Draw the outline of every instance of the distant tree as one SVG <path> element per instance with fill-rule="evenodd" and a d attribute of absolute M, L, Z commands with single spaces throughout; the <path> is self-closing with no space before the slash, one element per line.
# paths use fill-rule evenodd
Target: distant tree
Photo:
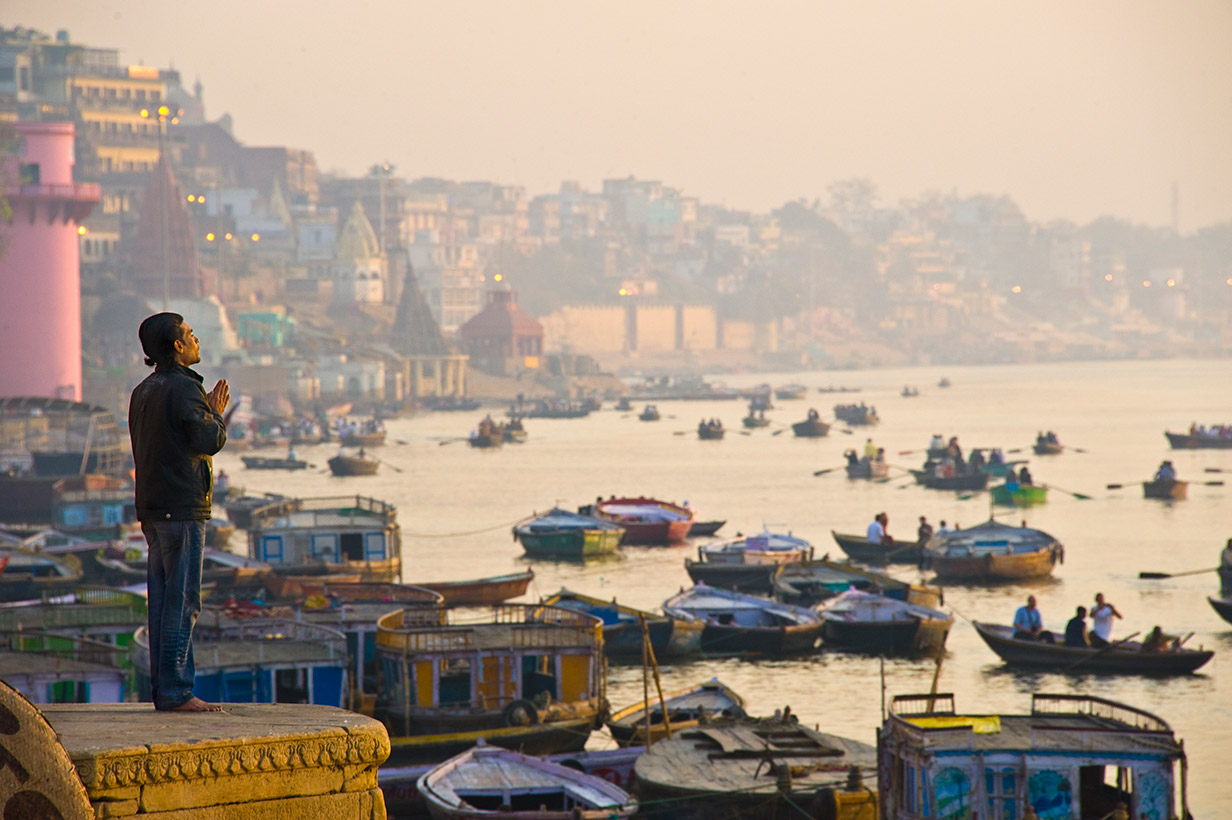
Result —
<path fill-rule="evenodd" d="M 8 224 L 12 217 L 12 209 L 5 193 L 17 180 L 8 178 L 12 175 L 4 170 L 11 165 L 6 161 L 9 156 L 17 156 L 20 148 L 20 136 L 11 123 L 0 123 L 0 224 Z M 6 252 L 9 244 L 9 237 L 0 231 L 0 257 Z"/>
<path fill-rule="evenodd" d="M 866 178 L 851 178 L 832 182 L 827 189 L 830 207 L 847 221 L 861 221 L 867 218 L 875 208 L 879 197 L 876 185 Z"/>

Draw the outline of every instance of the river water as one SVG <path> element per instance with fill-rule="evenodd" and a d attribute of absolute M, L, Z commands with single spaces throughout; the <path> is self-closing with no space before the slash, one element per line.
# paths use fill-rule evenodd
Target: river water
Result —
<path fill-rule="evenodd" d="M 1220 773 L 1232 755 L 1232 630 L 1205 601 L 1219 586 L 1213 572 L 1163 580 L 1140 580 L 1139 571 L 1177 572 L 1215 567 L 1232 527 L 1232 486 L 1199 486 L 1197 482 L 1232 478 L 1232 451 L 1170 451 L 1162 432 L 1187 428 L 1191 421 L 1232 424 L 1232 363 L 1224 361 L 1088 363 L 744 375 L 723 377 L 732 387 L 800 382 L 811 388 L 805 401 L 777 401 L 773 427 L 738 436 L 743 402 L 659 402 L 663 420 L 651 424 L 608 408 L 579 420 L 527 420 L 528 443 L 478 451 L 455 439 L 468 435 L 480 413 L 440 413 L 390 420 L 388 445 L 373 452 L 386 462 L 377 476 L 338 479 L 313 469 L 297 474 L 245 471 L 236 453 L 222 452 L 214 462 L 250 491 L 322 496 L 361 493 L 392 502 L 400 509 L 405 582 L 475 578 L 519 570 L 529 564 L 509 530 L 514 521 L 555 504 L 572 508 L 600 496 L 642 494 L 691 503 L 701 519 L 727 519 L 722 536 L 759 531 L 765 524 L 810 539 L 820 553 L 842 556 L 829 531 L 863 531 L 876 511 L 888 512 L 891 535 L 912 539 L 918 515 L 971 525 L 989 518 L 987 495 L 965 499 L 898 480 L 880 484 L 848 480 L 841 469 L 817 478 L 813 471 L 843 465 L 842 452 L 871 434 L 893 464 L 918 468 L 922 456 L 896 454 L 925 447 L 931 434 L 958 435 L 963 447 L 1024 447 L 1035 481 L 1094 496 L 1084 501 L 1054 490 L 1043 507 L 998 514 L 1050 532 L 1067 547 L 1053 579 L 993 587 L 948 587 L 944 598 L 959 616 L 949 638 L 938 690 L 954 693 L 960 712 L 1026 712 L 1033 692 L 1086 694 L 1118 700 L 1162 716 L 1184 740 L 1190 761 L 1189 801 L 1196 816 L 1221 817 L 1232 803 L 1232 779 Z M 965 619 L 1007 622 L 1029 593 L 1037 595 L 1046 626 L 1060 633 L 1077 604 L 1089 606 L 1100 591 L 1124 613 L 1113 638 L 1161 624 L 1167 633 L 1195 633 L 1186 645 L 1213 648 L 1220 654 L 1196 675 L 1167 679 L 1008 672 Z M 681 688 L 716 676 L 744 695 L 751 713 L 764 714 L 787 705 L 806 723 L 871 743 L 882 716 L 879 659 L 828 652 L 802 658 L 750 661 L 723 659 L 662 667 L 664 688 Z M 682 564 L 694 546 L 625 548 L 616 559 L 584 564 L 535 561 L 531 598 L 568 588 L 652 609 L 690 581 Z M 835 402 L 855 400 L 877 406 L 881 427 L 809 440 L 772 432 L 803 418 L 811 405 L 828 418 Z M 928 691 L 935 668 L 931 661 L 887 660 L 883 668 L 887 696 Z M 1140 486 L 1166 457 L 1191 484 L 1188 500 L 1173 503 L 1143 499 Z M 608 696 L 615 709 L 642 698 L 641 667 L 612 667 Z M 1037 430 L 1055 430 L 1064 443 L 1087 451 L 1040 458 L 1029 453 Z M 720 417 L 730 432 L 722 441 L 700 441 L 694 431 L 699 418 Z M 323 468 L 335 447 L 298 447 L 298 456 Z M 816 387 L 860 387 L 857 394 L 817 394 Z M 918 398 L 899 397 L 903 385 L 919 386 Z M 902 567 L 893 574 L 916 581 L 918 570 Z M 953 382 L 947 390 L 936 387 L 942 375 Z"/>

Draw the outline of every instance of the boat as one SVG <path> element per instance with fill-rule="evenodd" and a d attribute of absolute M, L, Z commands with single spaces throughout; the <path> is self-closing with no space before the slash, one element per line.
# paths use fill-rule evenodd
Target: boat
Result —
<path fill-rule="evenodd" d="M 939 381 L 937 386 L 940 388 L 947 388 L 951 386 L 951 381 L 946 377 L 942 377 Z"/>
<path fill-rule="evenodd" d="M 871 745 L 808 728 L 786 709 L 781 717 L 717 720 L 682 731 L 649 747 L 635 764 L 636 790 L 645 817 L 678 820 L 713 820 L 717 818 L 740 818 L 744 820 L 784 820 L 807 817 L 841 820 L 872 820 L 879 816 L 875 748 Z"/>
<path fill-rule="evenodd" d="M 1181 648 L 1161 651 L 1143 651 L 1141 641 L 1115 641 L 1108 647 L 1075 647 L 1035 640 L 1015 639 L 1013 626 L 975 622 L 971 623 L 985 643 L 1009 666 L 1036 668 L 1065 673 L 1072 670 L 1076 674 L 1113 674 L 1174 675 L 1191 673 L 1210 661 L 1214 654 L 1213 650 Z"/>
<path fill-rule="evenodd" d="M 1208 596 L 1208 601 L 1216 612 L 1228 623 L 1232 623 L 1232 597 L 1222 595 L 1220 596 Z"/>
<path fill-rule="evenodd" d="M 58 479 L 52 484 L 50 508 L 51 525 L 59 532 L 89 540 L 103 541 L 140 528 L 136 518 L 134 485 L 128 478 L 96 474 L 85 474 Z"/>
<path fill-rule="evenodd" d="M 51 554 L 15 545 L 0 544 L 0 563 L 3 567 L 0 571 L 0 601 L 18 601 L 39 598 L 44 592 L 61 592 L 79 583 L 83 575 L 82 561 L 73 553 Z"/>
<path fill-rule="evenodd" d="M 639 702 L 615 712 L 606 722 L 609 732 L 620 746 L 649 746 L 667 737 L 669 729 L 673 733 L 696 727 L 703 721 L 725 718 L 741 718 L 746 716 L 743 698 L 716 678 L 699 685 L 667 693 L 660 698 L 652 696 L 649 701 Z M 665 723 L 664 716 L 665 706 L 667 718 Z"/>
<path fill-rule="evenodd" d="M 715 535 L 720 528 L 726 523 L 726 520 L 713 520 L 709 521 L 694 521 L 691 525 L 688 534 L 689 537 L 710 536 Z"/>
<path fill-rule="evenodd" d="M 725 434 L 725 430 L 722 425 L 721 421 L 716 420 L 712 422 L 703 422 L 699 423 L 697 430 L 698 437 L 703 440 L 721 440 Z"/>
<path fill-rule="evenodd" d="M 513 527 L 514 538 L 521 543 L 526 554 L 530 556 L 579 559 L 616 552 L 625 531 L 622 527 L 607 521 L 575 513 L 559 508 L 555 508 L 545 513 L 523 521 Z"/>
<path fill-rule="evenodd" d="M 982 471 L 964 473 L 947 476 L 921 470 L 910 470 L 917 482 L 930 489 L 950 491 L 979 491 L 986 488 L 989 478 L 989 473 Z"/>
<path fill-rule="evenodd" d="M 1160 479 L 1143 482 L 1144 497 L 1149 499 L 1182 500 L 1187 499 L 1187 492 L 1188 482 L 1175 479 Z"/>
<path fill-rule="evenodd" d="M 1217 436 L 1164 432 L 1166 437 L 1172 449 L 1232 449 L 1232 438 L 1226 438 Z"/>
<path fill-rule="evenodd" d="M 849 479 L 863 479 L 884 478 L 888 476 L 890 468 L 889 464 L 883 460 L 862 457 L 853 463 L 849 461 L 845 466 L 846 473 Z"/>
<path fill-rule="evenodd" d="M 504 430 L 503 439 L 505 443 L 523 443 L 528 439 L 528 434 L 524 426 L 520 417 L 515 417 L 504 425 Z"/>
<path fill-rule="evenodd" d="M 998 477 L 1002 478 L 1006 477 L 1012 468 L 1016 473 L 1019 465 L 1026 464 L 1028 460 L 1024 459 L 1016 459 L 1008 461 L 1003 461 L 996 463 L 986 460 L 982 469 L 992 477 Z"/>
<path fill-rule="evenodd" d="M 438 760 L 465 750 L 482 738 L 488 743 L 536 754 L 581 750 L 607 707 L 602 649 L 602 626 L 598 618 L 576 611 L 539 605 L 500 604 L 488 610 L 438 610 L 436 618 L 426 618 L 422 608 L 394 609 L 377 622 L 376 650 L 384 684 L 376 704 L 376 714 L 389 728 L 391 747 L 390 766 Z"/>
<path fill-rule="evenodd" d="M 278 470 L 301 470 L 309 467 L 309 462 L 290 458 L 272 458 L 253 456 L 240 456 L 247 469 Z"/>
<path fill-rule="evenodd" d="M 433 411 L 448 412 L 471 411 L 481 408 L 481 400 L 455 396 L 428 396 L 420 400 L 424 408 Z"/>
<path fill-rule="evenodd" d="M 970 528 L 935 534 L 925 546 L 922 560 L 935 574 L 938 580 L 979 582 L 1016 580 L 1045 577 L 1051 574 L 1057 563 L 1063 560 L 1063 547 L 1055 538 L 1044 531 L 1026 527 L 1014 527 L 990 520 Z"/>
<path fill-rule="evenodd" d="M 807 540 L 788 534 L 771 533 L 767 530 L 757 535 L 745 537 L 740 535 L 732 539 L 699 546 L 697 560 L 685 559 L 685 568 L 693 582 L 728 589 L 758 592 L 769 592 L 772 578 L 779 565 L 810 559 L 813 553 L 813 546 Z"/>
<path fill-rule="evenodd" d="M 376 473 L 381 462 L 374 458 L 368 458 L 363 455 L 362 454 L 351 456 L 340 454 L 329 459 L 328 464 L 330 470 L 334 476 L 342 477 L 357 476 L 368 476 Z"/>
<path fill-rule="evenodd" d="M 1045 437 L 1038 438 L 1033 446 L 1033 452 L 1037 455 L 1058 455 L 1064 453 L 1064 445 L 1055 440 L 1050 440 Z"/>
<path fill-rule="evenodd" d="M 672 660 L 696 656 L 701 650 L 702 623 L 694 620 L 682 620 L 620 604 L 615 599 L 605 600 L 563 589 L 543 601 L 544 605 L 580 611 L 598 617 L 603 623 L 603 646 L 605 654 L 611 659 L 641 662 L 644 643 L 647 638 L 657 660 Z M 645 636 L 642 626 L 645 622 Z"/>
<path fill-rule="evenodd" d="M 532 569 L 521 572 L 471 580 L 415 582 L 415 586 L 429 589 L 442 595 L 447 606 L 483 606 L 497 604 L 524 595 L 535 574 Z"/>
<path fill-rule="evenodd" d="M 849 561 L 840 562 L 822 559 L 781 565 L 772 579 L 773 594 L 776 600 L 801 606 L 810 606 L 831 598 L 849 589 L 856 589 L 877 593 L 890 598 L 933 608 L 940 606 L 942 597 L 940 588 L 914 584 L 896 579 L 888 575 L 857 566 Z"/>
<path fill-rule="evenodd" d="M 294 509 L 299 502 L 295 499 L 272 493 L 267 493 L 261 496 L 229 495 L 223 505 L 228 519 L 239 529 L 248 529 L 251 525 L 254 512 L 260 510 L 262 515 L 273 516 Z"/>
<path fill-rule="evenodd" d="M 193 654 L 196 675 L 193 694 L 202 700 L 219 703 L 305 703 L 341 707 L 348 704 L 347 639 L 343 633 L 335 629 L 285 618 L 259 617 L 235 617 L 222 608 L 204 606 L 193 630 Z M 150 676 L 150 652 L 147 627 L 143 626 L 134 634 L 129 656 L 135 670 L 139 700 L 146 703 L 152 700 Z"/>
<path fill-rule="evenodd" d="M 102 549 L 95 548 L 82 564 L 88 567 L 87 574 L 91 577 L 114 586 L 146 583 L 148 545 L 143 533 L 133 533 L 121 539 L 114 540 Z M 202 582 L 227 589 L 234 586 L 263 583 L 273 570 L 272 565 L 211 546 L 205 546 L 202 557 Z"/>
<path fill-rule="evenodd" d="M 0 648 L 0 680 L 17 691 L 32 704 L 57 703 L 123 703 L 129 695 L 130 672 L 109 657 L 103 657 L 97 645 L 88 640 L 76 637 L 32 635 L 23 638 L 28 648 L 18 651 Z M 42 816 L 55 817 L 58 813 Z"/>
<path fill-rule="evenodd" d="M 829 424 L 821 420 L 819 416 L 815 410 L 810 410 L 806 420 L 792 424 L 792 429 L 795 436 L 809 438 L 826 436 L 830 428 Z"/>
<path fill-rule="evenodd" d="M 1110 818 L 1115 817 L 1158 818 L 1190 817 L 1184 785 L 1191 776 L 1182 742 L 1175 737 L 1169 725 L 1155 715 L 1112 700 L 1084 695 L 1032 694 L 1030 714 L 1001 714 L 984 711 L 957 712 L 953 694 L 896 695 L 878 733 L 881 817 L 899 820 L 930 820 L 934 818 Z"/>
<path fill-rule="evenodd" d="M 620 525 L 626 530 L 623 543 L 639 545 L 665 545 L 686 541 L 695 516 L 691 509 L 673 503 L 645 497 L 610 498 L 595 504 L 595 517 Z"/>
<path fill-rule="evenodd" d="M 823 620 L 822 638 L 824 645 L 863 652 L 880 654 L 937 656 L 943 649 L 954 618 L 940 610 L 866 591 L 848 590 L 814 607 Z"/>
<path fill-rule="evenodd" d="M 912 397 L 918 397 L 920 393 L 918 388 L 905 386 L 900 393 L 901 397 L 909 398 Z"/>
<path fill-rule="evenodd" d="M 811 651 L 817 645 L 822 625 L 819 616 L 807 609 L 701 584 L 697 584 L 664 601 L 663 611 L 670 616 L 682 619 L 694 619 L 703 622 L 702 649 L 708 653 L 751 653 L 771 655 Z"/>
<path fill-rule="evenodd" d="M 500 447 L 504 441 L 504 426 L 493 421 L 490 416 L 481 420 L 468 439 L 469 446 L 477 448 L 491 448 Z"/>
<path fill-rule="evenodd" d="M 638 416 L 638 419 L 642 421 L 658 421 L 661 417 L 656 405 L 647 405 Z"/>
<path fill-rule="evenodd" d="M 807 391 L 807 387 L 797 383 L 780 386 L 774 390 L 774 397 L 780 400 L 799 400 L 805 398 Z"/>
<path fill-rule="evenodd" d="M 384 445 L 387 433 L 384 429 L 368 430 L 357 430 L 342 433 L 339 437 L 339 444 L 344 447 L 359 447 L 370 448 Z"/>
<path fill-rule="evenodd" d="M 891 544 L 872 544 L 865 535 L 841 533 L 831 530 L 832 537 L 845 554 L 853 560 L 868 564 L 918 564 L 923 554 L 923 545 L 913 542 L 895 542 Z"/>
<path fill-rule="evenodd" d="M 627 412 L 632 410 L 632 406 L 627 396 L 622 396 L 614 406 L 614 410 L 622 412 Z"/>
<path fill-rule="evenodd" d="M 212 518 L 207 521 L 206 546 L 218 548 L 225 548 L 229 543 L 236 530 L 235 525 L 225 520 Z"/>
<path fill-rule="evenodd" d="M 755 414 L 751 409 L 749 415 L 742 418 L 742 423 L 745 428 L 753 429 L 765 427 L 771 425 L 771 420 L 765 417 L 764 414 L 760 415 Z"/>
<path fill-rule="evenodd" d="M 834 409 L 835 418 L 851 426 L 869 426 L 879 424 L 880 419 L 874 407 L 869 407 L 863 404 L 835 404 Z"/>
<path fill-rule="evenodd" d="M 592 407 L 584 402 L 574 402 L 557 399 L 551 400 L 536 400 L 524 411 L 519 408 L 519 414 L 527 418 L 562 419 L 568 419 L 581 418 L 589 415 L 592 411 Z"/>
<path fill-rule="evenodd" d="M 994 487 L 990 491 L 993 503 L 1004 506 L 1025 507 L 1046 503 L 1048 489 L 1047 485 L 1023 484 L 1016 482 L 1008 482 Z"/>
<path fill-rule="evenodd" d="M 401 540 L 396 508 L 386 502 L 363 495 L 299 498 L 292 510 L 278 503 L 271 507 L 254 510 L 248 532 L 250 557 L 272 565 L 275 571 L 286 574 L 341 573 L 359 573 L 361 580 L 387 582 L 398 580 L 401 570 Z"/>
<path fill-rule="evenodd" d="M 433 820 L 601 820 L 631 817 L 637 810 L 637 801 L 621 788 L 600 777 L 586 774 L 571 767 L 495 746 L 489 746 L 481 740 L 478 745 L 436 766 L 418 779 L 417 790 Z"/>

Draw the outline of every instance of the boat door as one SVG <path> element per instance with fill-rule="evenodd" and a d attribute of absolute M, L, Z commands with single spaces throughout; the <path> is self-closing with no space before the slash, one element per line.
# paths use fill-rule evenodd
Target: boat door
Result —
<path fill-rule="evenodd" d="M 517 698 L 514 657 L 507 654 L 501 655 L 484 655 L 480 657 L 479 673 L 477 683 L 477 689 L 483 710 L 500 709 Z"/>

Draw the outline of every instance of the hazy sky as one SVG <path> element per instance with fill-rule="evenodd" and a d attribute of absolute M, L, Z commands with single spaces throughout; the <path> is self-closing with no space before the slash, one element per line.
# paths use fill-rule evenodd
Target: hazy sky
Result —
<path fill-rule="evenodd" d="M 1105 213 L 1155 225 L 1170 224 L 1173 182 L 1179 183 L 1182 231 L 1232 219 L 1232 3 L 1227 0 L 894 0 L 890 1 L 544 0 L 537 2 L 212 0 L 208 3 L 119 0 L 6 0 L 2 20 L 47 31 L 68 28 L 74 42 L 119 49 L 125 61 L 180 68 L 188 84 L 200 76 L 210 119 L 229 112 L 242 143 L 311 148 L 322 169 L 359 173 L 378 160 L 396 163 L 400 175 L 492 180 L 526 185 L 532 194 L 554 191 L 567 178 L 596 190 L 602 178 L 629 175 L 663 180 L 707 201 L 762 211 L 798 197 L 824 197 L 827 184 L 838 178 L 869 177 L 887 205 L 930 189 L 1010 195 L 1032 220 L 1088 220 Z"/>

